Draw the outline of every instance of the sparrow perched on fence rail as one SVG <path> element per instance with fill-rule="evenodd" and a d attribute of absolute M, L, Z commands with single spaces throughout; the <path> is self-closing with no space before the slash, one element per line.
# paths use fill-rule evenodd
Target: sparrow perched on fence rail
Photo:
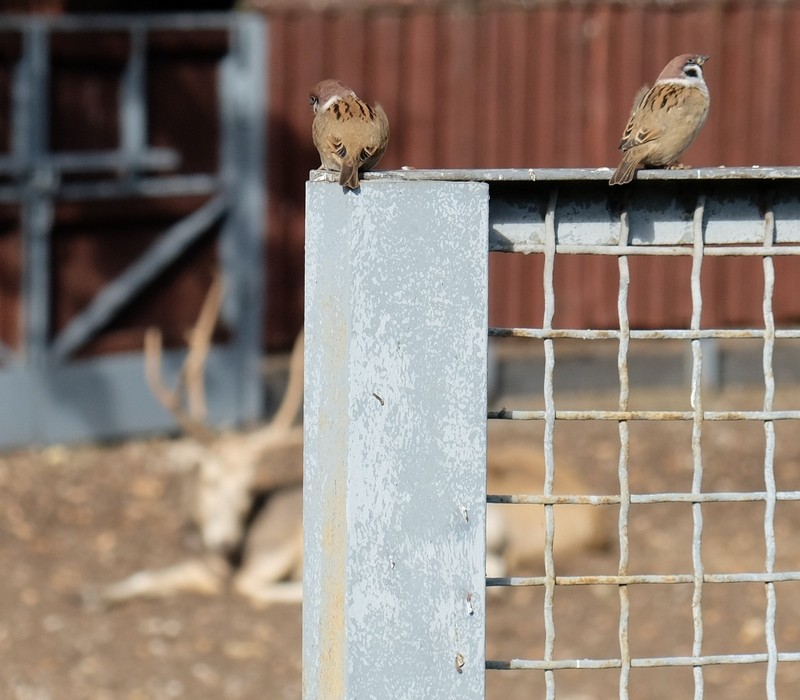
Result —
<path fill-rule="evenodd" d="M 708 60 L 708 56 L 684 54 L 673 58 L 663 70 L 651 88 L 643 87 L 636 96 L 629 120 L 623 134 L 619 147 L 623 152 L 623 158 L 610 180 L 611 185 L 629 183 L 633 178 L 638 167 L 682 167 L 676 162 L 693 141 L 706 120 L 709 111 L 710 99 L 708 88 L 704 80 L 702 66 Z"/>
<path fill-rule="evenodd" d="M 353 189 L 359 188 L 359 171 L 369 170 L 377 164 L 387 147 L 389 136 L 388 118 L 380 105 L 371 106 L 359 98 L 355 92 L 337 80 L 327 79 L 318 83 L 311 91 L 310 102 L 315 114 L 312 129 L 313 142 L 320 155 L 322 166 L 326 169 L 340 172 L 339 185 Z"/>

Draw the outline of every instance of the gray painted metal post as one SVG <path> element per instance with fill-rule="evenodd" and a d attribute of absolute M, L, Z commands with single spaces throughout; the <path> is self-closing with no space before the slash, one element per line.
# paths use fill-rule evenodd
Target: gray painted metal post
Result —
<path fill-rule="evenodd" d="M 305 700 L 396 699 L 470 700 L 484 697 L 485 503 L 488 185 L 477 182 L 393 182 L 364 183 L 360 192 L 347 192 L 332 182 L 307 183 L 305 415 L 305 538 L 303 647 Z"/>
<path fill-rule="evenodd" d="M 23 303 L 21 316 L 22 358 L 17 357 L 9 373 L 9 386 L 15 399 L 2 411 L 2 425 L 24 440 L 27 428 L 35 418 L 46 395 L 47 349 L 51 307 L 51 280 L 50 275 L 51 237 L 54 209 L 51 194 L 55 184 L 55 174 L 42 157 L 48 148 L 49 117 L 48 112 L 49 53 L 47 28 L 36 21 L 24 34 L 24 58 L 16 71 L 12 98 L 14 118 L 13 133 L 14 156 L 17 166 L 23 166 L 20 206 L 23 263 L 21 285 Z M 20 391 L 17 359 L 27 364 L 30 380 L 24 391 Z"/>
<path fill-rule="evenodd" d="M 219 81 L 222 132 L 220 157 L 224 182 L 231 205 L 220 239 L 219 252 L 225 273 L 226 293 L 221 314 L 231 326 L 238 327 L 236 345 L 239 384 L 237 388 L 240 410 L 239 420 L 252 421 L 261 416 L 263 405 L 263 386 L 251 380 L 261 372 L 263 313 L 265 304 L 264 255 L 264 222 L 266 207 L 264 160 L 265 146 L 267 63 L 266 32 L 264 19 L 258 14 L 239 13 L 231 32 L 231 51 L 220 64 Z"/>
<path fill-rule="evenodd" d="M 42 23 L 34 23 L 23 36 L 26 46 L 25 59 L 18 72 L 14 96 L 16 117 L 26 111 L 23 123 L 14 125 L 20 130 L 15 136 L 15 157 L 23 162 L 27 168 L 21 212 L 24 266 L 23 271 L 23 297 L 26 303 L 23 314 L 25 353 L 27 363 L 38 371 L 45 367 L 50 318 L 50 238 L 53 214 L 51 194 L 55 184 L 53 170 L 45 163 L 44 155 L 48 147 L 48 106 L 49 54 L 47 29 Z"/>
<path fill-rule="evenodd" d="M 120 88 L 120 111 L 119 115 L 121 147 L 123 162 L 123 171 L 130 178 L 139 166 L 137 160 L 147 149 L 148 118 L 146 97 L 147 49 L 147 33 L 144 25 L 138 24 L 131 28 L 131 45 L 130 54 Z"/>

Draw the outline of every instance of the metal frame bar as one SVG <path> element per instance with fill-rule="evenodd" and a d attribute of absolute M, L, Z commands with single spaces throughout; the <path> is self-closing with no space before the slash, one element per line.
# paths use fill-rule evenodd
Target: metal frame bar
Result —
<path fill-rule="evenodd" d="M 31 365 L 40 367 L 45 363 L 50 314 L 50 248 L 49 237 L 53 216 L 54 205 L 48 191 L 53 187 L 54 172 L 45 166 L 37 167 L 47 149 L 48 120 L 47 89 L 49 77 L 47 37 L 45 27 L 35 21 L 23 34 L 23 57 L 13 84 L 13 154 L 15 159 L 29 168 L 32 174 L 22 192 L 20 220 L 23 232 L 23 251 L 22 296 L 27 304 L 21 315 L 23 348 Z"/>
<path fill-rule="evenodd" d="M 33 18 L 29 15 L 15 15 L 11 14 L 0 17 L 0 31 L 7 30 L 23 31 L 33 22 L 50 29 L 62 31 L 128 31 L 138 26 L 155 28 L 159 30 L 195 31 L 203 29 L 229 29 L 236 26 L 246 13 L 209 12 L 179 13 L 165 14 L 152 13 L 134 14 L 95 14 L 40 16 Z"/>
<path fill-rule="evenodd" d="M 227 272 L 228 293 L 223 300 L 222 316 L 228 325 L 238 329 L 237 363 L 241 370 L 238 376 L 244 414 L 257 417 L 261 411 L 262 391 L 253 378 L 260 376 L 264 297 L 266 285 L 263 261 L 264 253 L 262 231 L 266 208 L 264 127 L 265 119 L 262 107 L 265 96 L 262 91 L 268 73 L 267 56 L 262 43 L 263 28 L 258 22 L 239 23 L 231 29 L 231 51 L 223 61 L 219 72 L 220 114 L 223 131 L 220 147 L 221 176 L 230 198 L 231 206 L 221 233 L 219 251 L 222 266 Z"/>
<path fill-rule="evenodd" d="M 147 251 L 101 291 L 83 311 L 73 318 L 70 322 L 55 338 L 50 349 L 50 355 L 57 362 L 66 362 L 73 353 L 81 347 L 108 323 L 114 316 L 168 267 L 172 264 L 218 220 L 225 214 L 227 207 L 227 196 L 219 194 L 166 231 Z"/>

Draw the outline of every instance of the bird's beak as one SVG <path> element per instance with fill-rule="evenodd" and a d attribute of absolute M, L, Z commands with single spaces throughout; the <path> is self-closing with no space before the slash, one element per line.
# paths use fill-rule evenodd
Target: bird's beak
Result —
<path fill-rule="evenodd" d="M 696 60 L 696 63 L 701 66 L 707 61 L 709 60 L 709 56 L 698 56 Z"/>

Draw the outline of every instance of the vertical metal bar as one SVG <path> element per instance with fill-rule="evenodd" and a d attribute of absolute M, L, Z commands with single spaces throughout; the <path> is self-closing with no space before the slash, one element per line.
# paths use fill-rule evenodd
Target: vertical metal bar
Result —
<path fill-rule="evenodd" d="M 544 385 L 543 389 L 545 406 L 544 450 L 545 473 L 543 495 L 552 495 L 553 491 L 555 465 L 553 440 L 555 426 L 554 377 L 555 359 L 553 338 L 544 339 L 545 361 Z M 555 591 L 555 570 L 553 554 L 553 546 L 555 533 L 554 510 L 552 505 L 545 505 L 545 572 L 544 621 L 545 631 L 544 660 L 549 661 L 553 660 L 556 633 L 553 606 Z M 556 211 L 558 196 L 558 187 L 552 187 L 545 218 L 545 246 L 543 275 L 544 299 L 543 329 L 552 329 L 555 307 L 554 274 L 556 243 Z M 553 670 L 545 670 L 546 700 L 555 700 L 555 678 Z"/>
<path fill-rule="evenodd" d="M 628 296 L 630 284 L 630 275 L 628 258 L 625 254 L 618 257 L 619 275 L 618 314 L 620 333 L 617 364 L 620 388 L 618 406 L 620 411 L 628 411 L 629 387 L 629 376 L 627 363 L 630 339 L 630 323 L 628 313 Z M 628 466 L 630 439 L 628 421 L 619 421 L 620 452 L 618 470 L 620 493 L 620 510 L 618 519 L 620 552 L 618 574 L 623 577 L 628 574 L 629 558 L 629 549 L 628 528 L 630 505 L 630 487 L 628 475 Z M 619 637 L 621 664 L 619 690 L 620 700 L 627 700 L 631 665 L 631 658 L 629 644 L 629 621 L 630 607 L 628 585 L 620 585 L 619 590 L 620 608 Z M 619 246 L 627 246 L 629 235 L 628 211 L 623 211 L 621 215 L 619 241 Z"/>
<path fill-rule="evenodd" d="M 309 182 L 306 191 L 305 489 L 304 514 L 303 697 L 307 700 L 350 700 L 366 698 L 435 698 L 439 700 L 483 700 L 485 679 L 486 346 L 487 340 L 488 187 L 485 182 L 364 182 L 359 192 L 346 193 L 335 183 Z"/>
<path fill-rule="evenodd" d="M 13 74 L 11 98 L 11 146 L 12 156 L 17 168 L 17 173 L 28 172 L 32 165 L 31 160 L 29 143 L 31 139 L 31 131 L 33 127 L 33 115 L 31 111 L 32 101 L 35 97 L 32 79 L 29 31 L 22 31 L 22 52 Z"/>
<path fill-rule="evenodd" d="M 22 317 L 26 364 L 40 368 L 46 365 L 50 323 L 50 234 L 53 216 L 53 197 L 54 174 L 45 161 L 48 144 L 48 106 L 49 56 L 47 24 L 35 20 L 24 30 L 22 66 L 14 87 L 15 114 L 18 118 L 23 111 L 27 112 L 27 118 L 16 122 L 15 147 L 27 169 L 20 217 L 21 221 L 23 245 L 22 297 L 24 307 Z"/>
<path fill-rule="evenodd" d="M 703 418 L 702 399 L 702 348 L 700 339 L 691 340 L 692 350 L 691 405 L 694 412 L 691 441 L 693 462 L 692 494 L 701 494 L 703 470 L 701 443 Z M 702 602 L 704 572 L 701 553 L 703 522 L 702 505 L 695 501 L 692 505 L 693 523 L 692 556 L 694 585 L 692 600 L 692 613 L 694 634 L 692 652 L 694 657 L 699 657 L 702 653 L 703 635 Z M 704 247 L 704 231 L 703 220 L 705 208 L 705 195 L 699 195 L 694 214 L 693 225 L 693 251 L 691 277 L 692 312 L 691 323 L 691 330 L 699 330 L 701 326 L 702 306 L 701 276 Z M 703 665 L 693 666 L 695 700 L 702 700 L 704 693 Z"/>
<path fill-rule="evenodd" d="M 130 52 L 126 68 L 123 74 L 120 87 L 120 127 L 123 170 L 128 176 L 135 174 L 137 165 L 145 151 L 147 144 L 146 66 L 147 54 L 147 32 L 145 24 L 137 23 L 130 28 Z"/>
<path fill-rule="evenodd" d="M 31 85 L 29 64 L 30 60 L 25 49 L 30 45 L 24 41 L 21 56 L 14 68 L 12 76 L 10 113 L 11 125 L 10 141 L 11 159 L 14 166 L 14 177 L 19 178 L 27 175 L 30 169 L 29 156 L 29 145 L 32 116 L 28 106 L 32 97 L 33 89 Z M 9 365 L 16 361 L 15 353 L 4 344 L 0 342 L 0 364 Z M 27 344 L 27 336 L 25 315 L 20 313 L 20 336 L 23 340 L 22 347 L 23 353 Z M 23 281 L 28 273 L 23 269 Z M 21 211 L 21 217 L 25 216 L 24 207 Z M 23 303 L 28 304 L 23 294 Z"/>
<path fill-rule="evenodd" d="M 773 360 L 775 336 L 775 322 L 772 306 L 775 284 L 774 262 L 771 256 L 765 255 L 763 259 L 764 285 L 763 310 L 765 332 L 763 354 L 763 368 L 765 388 L 764 410 L 770 412 L 773 408 L 775 389 L 775 382 L 773 370 Z M 773 421 L 764 421 L 765 440 L 764 474 L 766 495 L 764 521 L 765 547 L 765 572 L 773 573 L 776 555 L 776 543 L 774 525 L 776 502 L 776 486 L 774 468 L 775 430 Z M 768 654 L 766 681 L 767 700 L 776 700 L 776 685 L 778 654 L 775 627 L 777 602 L 774 583 L 768 582 L 765 586 L 766 601 L 765 628 L 765 637 Z M 775 223 L 773 210 L 771 205 L 764 215 L 764 247 L 768 250 L 774 246 Z"/>
<path fill-rule="evenodd" d="M 233 341 L 238 367 L 238 393 L 241 398 L 239 420 L 250 421 L 260 417 L 263 403 L 263 388 L 261 382 L 253 380 L 260 375 L 265 282 L 264 237 L 263 225 L 266 202 L 264 175 L 264 141 L 266 117 L 265 93 L 268 71 L 265 44 L 266 29 L 263 18 L 256 14 L 238 13 L 231 30 L 229 54 L 223 59 L 219 72 L 219 89 L 221 105 L 221 152 L 222 174 L 231 207 L 220 234 L 219 254 L 227 291 L 223 304 L 222 316 L 237 332 Z"/>

